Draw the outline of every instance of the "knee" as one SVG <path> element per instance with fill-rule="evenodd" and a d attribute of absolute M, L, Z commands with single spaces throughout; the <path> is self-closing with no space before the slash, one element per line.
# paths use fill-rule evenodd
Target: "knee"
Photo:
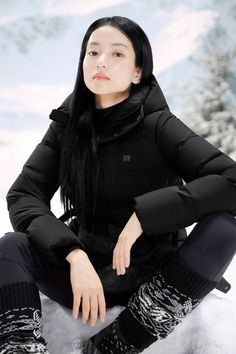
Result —
<path fill-rule="evenodd" d="M 224 221 L 225 220 L 230 220 L 236 223 L 236 220 L 234 215 L 227 211 L 219 211 L 221 212 L 217 212 L 205 215 L 203 218 L 208 218 L 213 221 L 220 222 Z"/>
<path fill-rule="evenodd" d="M 205 220 L 210 230 L 210 231 L 216 235 L 221 236 L 228 239 L 232 238 L 232 240 L 236 242 L 236 220 L 234 216 L 230 213 L 226 211 L 222 211 L 224 212 L 219 212 L 211 214 L 207 214 L 209 215 L 203 217 L 203 224 Z"/>
<path fill-rule="evenodd" d="M 18 258 L 19 251 L 26 248 L 27 246 L 28 240 L 26 234 L 21 232 L 6 232 L 0 239 L 0 258 L 11 259 L 16 261 Z"/>
<path fill-rule="evenodd" d="M 209 253 L 214 253 L 219 259 L 223 256 L 230 258 L 235 254 L 236 248 L 236 220 L 232 214 L 228 212 L 216 212 L 218 213 L 209 214 L 200 219 L 198 227 L 196 229 L 196 234 L 192 237 L 193 244 L 206 251 L 209 251 Z"/>

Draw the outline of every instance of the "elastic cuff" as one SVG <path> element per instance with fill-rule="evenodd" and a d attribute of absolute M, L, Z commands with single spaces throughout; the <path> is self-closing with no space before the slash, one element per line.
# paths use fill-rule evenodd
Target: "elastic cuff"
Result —
<path fill-rule="evenodd" d="M 0 287 L 0 307 L 2 314 L 10 309 L 15 308 L 31 307 L 41 310 L 41 303 L 38 289 L 34 283 L 26 282 L 21 282 L 17 283 L 13 283 L 5 285 Z"/>
<path fill-rule="evenodd" d="M 73 245 L 75 246 L 68 246 L 60 247 L 56 248 L 54 252 L 56 253 L 57 257 L 61 259 L 61 260 L 65 260 L 66 258 L 72 250 L 78 249 L 82 249 L 77 245 Z"/>
<path fill-rule="evenodd" d="M 212 290 L 217 286 L 217 282 L 208 279 L 203 277 L 199 274 L 194 271 L 175 251 L 161 266 L 161 272 L 164 278 L 168 284 L 173 286 L 181 292 L 186 295 L 194 299 L 201 299 L 205 296 Z"/>

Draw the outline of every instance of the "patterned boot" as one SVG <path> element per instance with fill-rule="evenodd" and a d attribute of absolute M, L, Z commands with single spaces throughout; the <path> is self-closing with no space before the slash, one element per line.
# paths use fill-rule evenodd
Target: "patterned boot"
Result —
<path fill-rule="evenodd" d="M 46 347 L 47 343 L 42 334 L 42 321 L 41 304 L 38 289 L 33 283 L 25 282 L 19 282 L 6 285 L 0 287 L 0 354 L 43 353 L 49 354 L 49 353 Z"/>
<path fill-rule="evenodd" d="M 151 276 L 149 280 L 142 284 L 129 300 L 127 306 L 112 323 L 97 334 L 86 341 L 83 354 L 97 353 L 95 354 L 118 354 L 139 353 L 156 341 L 167 337 L 183 319 L 197 307 L 203 299 L 218 283 L 207 279 L 192 270 L 188 266 L 176 252 L 162 265 L 161 269 Z"/>
<path fill-rule="evenodd" d="M 112 323 L 103 329 L 98 333 L 85 342 L 83 349 L 83 353 L 88 354 L 92 353 L 99 354 L 112 353 L 116 354 L 127 353 L 137 353 L 142 352 L 131 344 L 129 344 L 125 338 L 121 333 L 119 327 L 118 319 L 116 318 Z"/>

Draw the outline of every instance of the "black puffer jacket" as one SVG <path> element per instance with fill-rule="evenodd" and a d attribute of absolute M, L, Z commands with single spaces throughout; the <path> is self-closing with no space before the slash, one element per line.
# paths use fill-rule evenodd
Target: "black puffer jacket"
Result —
<path fill-rule="evenodd" d="M 236 162 L 192 131 L 179 119 L 171 113 L 156 79 L 153 75 L 150 85 L 143 86 L 127 99 L 111 108 L 105 109 L 105 115 L 99 118 L 101 123 L 100 144 L 100 174 L 98 184 L 96 211 L 96 221 L 91 232 L 88 225 L 80 225 L 76 218 L 68 225 L 56 218 L 50 209 L 50 200 L 59 187 L 58 176 L 61 139 L 68 116 L 68 106 L 71 94 L 58 109 L 54 109 L 50 115 L 52 121 L 45 135 L 25 164 L 22 171 L 8 192 L 7 199 L 11 222 L 15 231 L 25 232 L 50 263 L 62 266 L 66 263 L 65 257 L 72 248 L 83 248 L 87 253 L 97 270 L 111 265 L 113 249 L 120 232 L 134 211 L 140 221 L 143 232 L 131 249 L 130 276 L 130 280 L 134 275 L 131 269 L 137 269 L 141 279 L 154 270 L 186 237 L 185 227 L 199 220 L 201 216 L 218 211 L 228 211 L 236 216 Z M 125 276 L 121 276 L 119 281 L 125 282 Z M 110 116 L 106 121 L 106 109 Z"/>

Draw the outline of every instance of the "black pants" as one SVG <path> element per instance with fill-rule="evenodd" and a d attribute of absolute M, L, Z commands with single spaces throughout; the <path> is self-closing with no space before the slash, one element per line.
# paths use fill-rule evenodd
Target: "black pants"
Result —
<path fill-rule="evenodd" d="M 72 288 L 70 282 L 70 265 L 66 263 L 65 267 L 58 267 L 48 263 L 45 259 L 38 251 L 28 240 L 25 234 L 20 232 L 9 232 L 0 238 L 0 286 L 17 282 L 34 282 L 40 291 L 48 297 L 62 305 L 72 309 L 73 303 L 73 297 Z M 202 217 L 193 229 L 187 238 L 178 250 L 179 253 L 185 260 L 191 268 L 204 277 L 214 281 L 220 279 L 230 263 L 235 253 L 236 247 L 236 220 L 233 215 L 227 212 L 221 212 L 212 214 Z M 123 296 L 108 296 L 105 292 L 106 307 L 109 308 L 115 305 L 119 305 L 126 306 L 131 294 Z"/>

